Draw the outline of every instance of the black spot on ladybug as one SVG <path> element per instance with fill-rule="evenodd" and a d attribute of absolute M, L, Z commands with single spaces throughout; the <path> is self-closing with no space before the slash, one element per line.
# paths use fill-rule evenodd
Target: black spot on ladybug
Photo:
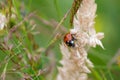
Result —
<path fill-rule="evenodd" d="M 64 42 L 65 42 L 67 46 L 71 47 L 75 47 L 75 41 L 74 43 L 75 39 L 72 35 L 73 34 L 67 33 L 64 37 Z"/>

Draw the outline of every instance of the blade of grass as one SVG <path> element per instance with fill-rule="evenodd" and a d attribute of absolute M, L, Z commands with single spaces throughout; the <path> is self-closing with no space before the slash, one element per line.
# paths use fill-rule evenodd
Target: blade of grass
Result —
<path fill-rule="evenodd" d="M 109 69 L 108 72 L 108 73 L 110 77 L 110 80 L 114 80 L 110 71 Z"/>
<path fill-rule="evenodd" d="M 57 0 L 54 0 L 54 4 L 57 12 L 58 18 L 59 20 L 60 18 L 60 11 Z"/>
<path fill-rule="evenodd" d="M 107 78 L 105 76 L 105 72 L 102 70 L 100 70 L 100 72 L 103 78 L 103 80 L 107 80 Z"/>
<path fill-rule="evenodd" d="M 1 75 L 1 79 L 4 80 L 5 80 L 7 67 L 9 62 L 14 56 L 18 55 L 19 54 L 15 54 L 13 55 L 9 58 L 8 59 L 6 62 L 5 66 Z"/>
<path fill-rule="evenodd" d="M 8 61 L 5 65 L 5 66 L 1 75 L 1 79 L 4 80 L 5 80 L 7 67 L 8 65 Z"/>
<path fill-rule="evenodd" d="M 31 9 L 32 0 L 29 0 L 29 9 Z"/>
<path fill-rule="evenodd" d="M 96 79 L 94 80 L 103 80 L 100 75 L 95 69 L 91 69 L 92 73 Z"/>
<path fill-rule="evenodd" d="M 12 0 L 13 5 L 17 14 L 19 17 L 20 19 L 21 17 L 20 13 L 19 10 L 20 12 L 19 7 L 19 2 L 18 4 L 17 0 Z"/>

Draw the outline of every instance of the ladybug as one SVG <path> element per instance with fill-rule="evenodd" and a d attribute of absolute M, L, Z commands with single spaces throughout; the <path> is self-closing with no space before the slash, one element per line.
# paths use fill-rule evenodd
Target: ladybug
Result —
<path fill-rule="evenodd" d="M 75 47 L 75 41 L 74 43 L 75 39 L 72 34 L 68 33 L 64 36 L 64 42 L 65 42 L 67 46 L 71 47 Z"/>

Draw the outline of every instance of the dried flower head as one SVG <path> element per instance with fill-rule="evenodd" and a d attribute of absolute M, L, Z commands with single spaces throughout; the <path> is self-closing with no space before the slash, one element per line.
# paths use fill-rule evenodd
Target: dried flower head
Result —
<path fill-rule="evenodd" d="M 5 16 L 5 14 L 4 16 L 1 12 L 0 15 L 0 30 L 4 30 L 2 29 L 4 28 L 7 21 L 7 20 Z"/>
<path fill-rule="evenodd" d="M 58 75 L 57 80 L 87 80 L 87 73 L 88 73 L 92 72 L 88 69 L 90 68 L 94 67 L 93 66 L 92 62 L 87 58 L 87 51 L 89 51 L 85 48 L 88 47 L 96 47 L 96 45 L 100 45 L 103 49 L 104 48 L 100 40 L 104 37 L 104 34 L 102 33 L 96 33 L 95 29 L 94 28 L 94 21 L 97 5 L 96 5 L 94 0 L 83 0 L 75 16 L 74 17 L 73 24 L 74 28 L 72 29 L 70 29 L 70 33 L 73 35 L 76 40 L 75 43 L 75 47 L 73 47 L 69 48 L 69 47 L 65 45 L 67 44 L 62 43 L 60 46 L 61 51 L 63 56 L 61 61 L 59 62 L 63 65 L 62 67 L 58 67 L 59 74 Z"/>

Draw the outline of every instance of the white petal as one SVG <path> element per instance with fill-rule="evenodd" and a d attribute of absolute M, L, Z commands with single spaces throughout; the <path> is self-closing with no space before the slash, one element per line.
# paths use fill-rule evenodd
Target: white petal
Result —
<path fill-rule="evenodd" d="M 94 67 L 93 63 L 88 59 L 87 58 L 86 62 L 89 68 L 90 66 L 91 68 Z"/>
<path fill-rule="evenodd" d="M 70 29 L 70 33 L 72 34 L 76 34 L 77 32 L 77 30 L 75 29 Z"/>
<path fill-rule="evenodd" d="M 83 69 L 86 73 L 91 73 L 91 71 L 87 68 L 89 67 L 84 66 Z"/>
<path fill-rule="evenodd" d="M 104 47 L 101 41 L 99 40 L 97 40 L 97 45 L 101 46 L 104 50 Z"/>
<path fill-rule="evenodd" d="M 96 34 L 96 36 L 99 40 L 100 39 L 104 38 L 104 33 L 100 32 Z"/>

